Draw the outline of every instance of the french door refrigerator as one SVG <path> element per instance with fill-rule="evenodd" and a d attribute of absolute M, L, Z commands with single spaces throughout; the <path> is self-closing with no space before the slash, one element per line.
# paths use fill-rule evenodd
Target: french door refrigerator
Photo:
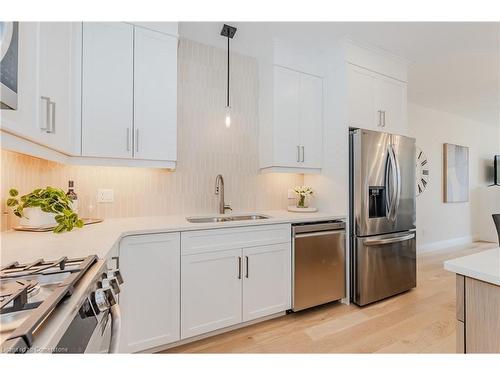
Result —
<path fill-rule="evenodd" d="M 351 129 L 349 137 L 350 165 L 350 218 L 351 300 L 358 305 L 362 306 L 408 290 L 416 286 L 416 244 L 415 171 L 416 167 L 415 140 L 409 137 L 361 129 Z"/>

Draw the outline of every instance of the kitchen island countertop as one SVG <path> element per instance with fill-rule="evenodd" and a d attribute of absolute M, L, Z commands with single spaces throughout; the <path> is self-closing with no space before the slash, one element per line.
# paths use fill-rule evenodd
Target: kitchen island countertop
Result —
<path fill-rule="evenodd" d="M 444 264 L 444 268 L 449 271 L 468 277 L 496 285 L 500 287 L 500 247 L 467 256 L 446 261 Z"/>

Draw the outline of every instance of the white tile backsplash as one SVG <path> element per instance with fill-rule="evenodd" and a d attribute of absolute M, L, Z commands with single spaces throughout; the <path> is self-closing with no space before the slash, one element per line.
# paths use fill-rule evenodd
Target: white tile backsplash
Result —
<path fill-rule="evenodd" d="M 225 177 L 226 201 L 237 211 L 287 208 L 287 188 L 304 183 L 301 174 L 260 174 L 258 166 L 258 65 L 254 58 L 236 54 L 231 54 L 231 93 L 232 123 L 230 129 L 226 129 L 224 124 L 226 91 L 226 51 L 181 38 L 179 50 L 178 87 L 178 162 L 176 171 L 139 168 L 68 166 L 2 150 L 1 159 L 2 226 L 2 231 L 18 223 L 5 204 L 9 187 L 17 187 L 23 195 L 40 186 L 54 185 L 66 189 L 68 180 L 74 180 L 76 192 L 80 196 L 80 215 L 103 218 L 171 214 L 183 214 L 187 215 L 213 213 L 217 212 L 218 198 L 214 193 L 216 175 L 220 173 Z M 100 187 L 114 189 L 114 203 L 97 203 L 97 191 Z"/>

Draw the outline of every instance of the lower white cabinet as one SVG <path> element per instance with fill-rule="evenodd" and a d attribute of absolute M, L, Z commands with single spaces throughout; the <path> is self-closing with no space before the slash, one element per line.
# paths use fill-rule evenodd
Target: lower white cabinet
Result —
<path fill-rule="evenodd" d="M 229 250 L 183 256 L 181 264 L 182 269 L 181 304 L 182 317 L 181 322 L 181 338 L 187 338 L 242 322 L 241 321 L 242 307 L 241 300 L 242 296 L 241 259 L 241 249 Z"/>
<path fill-rule="evenodd" d="M 291 286 L 291 252 L 289 243 L 285 243 L 266 246 L 260 246 L 243 249 L 243 261 L 244 265 L 243 276 L 243 294 L 242 321 L 249 321 L 286 310 L 290 308 Z"/>
<path fill-rule="evenodd" d="M 284 226 L 263 226 L 259 228 L 235 228 L 224 230 L 209 230 L 183 234 L 181 254 L 181 339 L 184 339 L 277 313 L 285 311 L 290 308 L 291 287 L 291 250 L 289 224 Z M 259 245 L 251 246 L 252 241 L 249 236 L 253 236 L 253 241 Z M 266 237 L 270 243 L 265 245 Z M 279 235 L 283 230 L 283 238 Z M 205 242 L 210 238 L 212 242 Z M 202 240 L 206 240 L 202 247 Z"/>
<path fill-rule="evenodd" d="M 180 233 L 166 233 L 164 234 L 138 235 L 126 237 L 121 241 L 119 251 L 119 263 L 124 282 L 121 286 L 119 301 L 122 313 L 122 329 L 120 345 L 120 352 L 127 353 L 141 351 L 180 340 Z"/>

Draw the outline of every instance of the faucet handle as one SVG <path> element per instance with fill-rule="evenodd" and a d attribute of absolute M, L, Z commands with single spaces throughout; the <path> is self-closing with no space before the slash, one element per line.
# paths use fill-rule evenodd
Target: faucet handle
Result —
<path fill-rule="evenodd" d="M 233 211 L 230 205 L 229 204 L 225 204 L 224 207 L 224 211 L 227 210 L 229 210 Z"/>

